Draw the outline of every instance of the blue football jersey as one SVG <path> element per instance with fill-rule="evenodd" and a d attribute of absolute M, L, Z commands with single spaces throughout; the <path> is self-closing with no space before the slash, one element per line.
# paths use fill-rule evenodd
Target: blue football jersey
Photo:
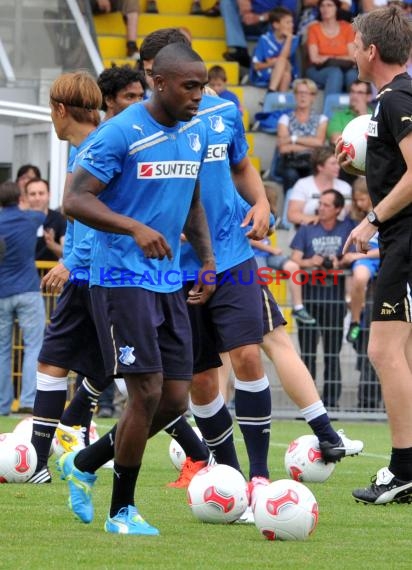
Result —
<path fill-rule="evenodd" d="M 79 161 L 79 165 L 108 186 L 98 196 L 113 211 L 131 217 L 163 234 L 172 249 L 173 260 L 145 259 L 143 252 L 131 236 L 96 231 L 93 249 L 90 284 L 108 287 L 137 286 L 160 292 L 171 292 L 181 288 L 181 280 L 175 277 L 168 279 L 169 272 L 180 275 L 180 236 L 187 218 L 200 168 L 207 146 L 206 130 L 201 120 L 197 118 L 168 127 L 157 123 L 147 110 L 145 104 L 134 104 L 99 128 L 92 143 Z"/>
<path fill-rule="evenodd" d="M 248 148 L 241 116 L 236 106 L 231 102 L 215 96 L 203 95 L 198 116 L 207 127 L 208 149 L 200 175 L 201 198 L 205 209 L 210 230 L 213 249 L 216 260 L 217 273 L 222 272 L 252 257 L 253 253 L 245 236 L 246 229 L 240 227 L 242 219 L 242 212 L 236 188 L 232 180 L 230 166 L 238 164 L 247 154 Z M 194 275 L 201 265 L 200 261 L 190 244 L 185 243 L 182 249 L 181 266 L 189 275 Z"/>
<path fill-rule="evenodd" d="M 91 249 L 86 257 L 85 252 L 85 244 L 82 242 L 86 235 L 91 248 L 93 237 L 93 230 L 88 226 L 76 220 L 72 221 L 68 220 L 67 222 L 65 240 L 63 252 L 63 263 L 68 270 L 72 271 L 75 267 L 79 275 L 88 275 L 90 263 Z M 97 131 L 94 130 L 81 142 L 79 146 L 70 148 L 67 172 L 71 173 L 74 171 L 92 143 Z M 81 273 L 79 269 L 86 269 Z M 82 243 L 81 248 L 78 247 Z"/>

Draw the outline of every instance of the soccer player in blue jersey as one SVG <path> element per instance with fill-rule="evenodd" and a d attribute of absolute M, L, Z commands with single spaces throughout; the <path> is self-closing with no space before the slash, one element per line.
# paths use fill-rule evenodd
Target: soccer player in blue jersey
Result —
<path fill-rule="evenodd" d="M 32 439 L 38 458 L 36 470 L 29 483 L 51 483 L 51 477 L 47 462 L 53 436 L 58 424 L 57 435 L 65 450 L 82 448 L 98 398 L 106 384 L 103 361 L 92 316 L 88 288 L 90 244 L 81 245 L 84 235 L 91 229 L 79 222 L 68 219 L 63 259 L 43 278 L 42 287 L 51 292 L 62 292 L 46 333 L 39 359 Z M 53 84 L 50 91 L 52 116 L 58 136 L 72 144 L 67 171 L 67 182 L 80 158 L 90 144 L 100 120 L 98 110 L 101 106 L 106 111 L 105 120 L 111 118 L 132 103 L 142 100 L 146 84 L 140 72 L 128 66 L 106 69 L 99 77 L 97 86 L 93 78 L 84 73 L 74 73 L 61 75 Z M 85 377 L 69 407 L 63 412 L 66 400 L 68 372 L 71 368 Z M 70 271 L 76 268 L 76 282 L 67 283 Z"/>
<path fill-rule="evenodd" d="M 51 481 L 51 476 L 46 464 L 54 432 L 64 408 L 66 399 L 68 370 L 73 369 L 95 378 L 104 373 L 103 367 L 99 368 L 99 360 L 97 356 L 100 352 L 97 336 L 93 344 L 92 326 L 86 326 L 85 311 L 76 311 L 75 306 L 84 305 L 88 297 L 88 286 L 82 287 L 66 287 L 60 298 L 51 323 L 47 329 L 39 357 L 37 376 L 37 389 L 33 413 L 33 428 L 32 441 L 37 453 L 38 458 L 36 471 L 29 482 L 34 483 L 46 483 Z M 67 140 L 75 147 L 81 148 L 82 143 L 96 128 L 100 121 L 99 110 L 102 100 L 102 95 L 94 79 L 85 72 L 65 74 L 56 79 L 50 90 L 52 117 L 58 136 Z M 66 269 L 58 264 L 47 277 L 54 286 L 59 287 L 62 271 Z M 64 256 L 69 252 L 73 244 L 72 224 L 69 223 L 64 248 Z M 80 360 L 80 346 L 84 354 L 84 343 L 88 344 L 90 357 Z M 81 320 L 77 336 L 72 334 Z M 68 172 L 72 169 L 69 163 Z"/>
<path fill-rule="evenodd" d="M 116 431 L 112 502 L 104 530 L 114 533 L 156 535 L 159 531 L 142 519 L 134 505 L 134 493 L 145 447 L 156 411 L 171 421 L 187 408 L 187 393 L 192 375 L 191 338 L 185 300 L 181 290 L 179 258 L 180 235 L 183 230 L 194 246 L 203 264 L 201 273 L 215 268 L 206 218 L 199 199 L 198 172 L 205 154 L 207 140 L 204 124 L 195 118 L 207 78 L 206 67 L 199 56 L 190 48 L 181 44 L 174 44 L 164 48 L 157 56 L 153 66 L 154 93 L 146 103 L 132 106 L 102 126 L 75 173 L 63 204 L 68 214 L 97 228 L 94 241 L 90 280 L 92 304 L 107 375 L 124 375 L 130 398 Z M 189 293 L 188 304 L 204 303 L 215 290 L 202 277 Z M 73 471 L 73 454 L 67 454 L 60 463 L 64 476 L 71 479 Z"/>

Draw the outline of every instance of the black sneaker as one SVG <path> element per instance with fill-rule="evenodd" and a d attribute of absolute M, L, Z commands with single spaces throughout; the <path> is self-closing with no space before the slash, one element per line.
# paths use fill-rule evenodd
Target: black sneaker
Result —
<path fill-rule="evenodd" d="M 366 504 L 385 505 L 391 503 L 412 503 L 412 481 L 404 481 L 397 479 L 387 467 L 379 470 L 375 476 L 371 478 L 372 483 L 370 486 L 362 489 L 355 489 L 352 494 L 356 501 Z"/>
<path fill-rule="evenodd" d="M 300 309 L 296 310 L 292 310 L 292 316 L 294 317 L 296 321 L 302 324 L 312 325 L 316 324 L 316 319 L 309 314 L 304 307 Z"/>
<path fill-rule="evenodd" d="M 199 1 L 194 0 L 192 3 L 190 14 L 191 15 L 202 15 L 203 13 L 202 8 Z"/>
<path fill-rule="evenodd" d="M 250 67 L 251 61 L 250 57 L 246 48 L 234 47 L 236 48 L 230 48 L 222 54 L 224 59 L 228 61 L 238 62 L 240 66 L 246 67 Z"/>
<path fill-rule="evenodd" d="M 51 483 L 52 481 L 52 477 L 48 467 L 45 467 L 40 470 L 34 473 L 31 478 L 27 481 L 27 483 L 36 484 L 40 484 Z"/>
<path fill-rule="evenodd" d="M 323 460 L 327 463 L 335 463 L 339 461 L 344 457 L 358 455 L 363 449 L 364 445 L 361 440 L 350 440 L 341 429 L 337 431 L 340 439 L 337 443 L 333 444 L 327 441 L 319 442 L 319 445 Z"/>
<path fill-rule="evenodd" d="M 148 0 L 147 2 L 146 13 L 158 13 L 158 10 L 156 0 Z"/>

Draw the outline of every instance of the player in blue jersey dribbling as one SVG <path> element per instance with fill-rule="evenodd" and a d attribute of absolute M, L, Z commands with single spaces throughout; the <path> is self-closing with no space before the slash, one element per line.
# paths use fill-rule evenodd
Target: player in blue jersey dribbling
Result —
<path fill-rule="evenodd" d="M 180 235 L 183 230 L 203 261 L 203 271 L 215 269 L 207 223 L 199 198 L 198 174 L 207 144 L 205 128 L 200 120 L 191 120 L 197 113 L 207 75 L 204 63 L 191 48 L 176 43 L 159 52 L 153 67 L 154 90 L 151 98 L 143 104 L 133 105 L 102 126 L 75 173 L 63 204 L 68 214 L 98 229 L 95 237 L 90 279 L 92 304 L 107 375 L 122 375 L 125 379 L 129 396 L 128 404 L 119 422 L 116 437 L 112 501 L 105 531 L 116 533 L 156 535 L 159 531 L 141 518 L 134 504 L 135 487 L 147 439 L 156 411 L 170 422 L 187 408 L 187 396 L 192 370 L 190 325 L 180 283 L 164 277 L 180 270 Z M 215 288 L 200 279 L 190 292 L 188 303 L 205 303 Z"/>

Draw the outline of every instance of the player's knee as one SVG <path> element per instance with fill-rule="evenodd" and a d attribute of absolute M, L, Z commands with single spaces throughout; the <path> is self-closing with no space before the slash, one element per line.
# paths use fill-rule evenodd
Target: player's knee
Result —
<path fill-rule="evenodd" d="M 236 377 L 257 378 L 261 377 L 263 370 L 260 353 L 259 345 L 246 345 L 233 350 L 231 353 L 232 363 Z"/>
<path fill-rule="evenodd" d="M 219 383 L 217 374 L 206 371 L 198 374 L 195 374 L 192 382 L 190 391 L 192 400 L 196 403 L 201 404 L 208 403 L 216 398 L 219 392 Z"/>

